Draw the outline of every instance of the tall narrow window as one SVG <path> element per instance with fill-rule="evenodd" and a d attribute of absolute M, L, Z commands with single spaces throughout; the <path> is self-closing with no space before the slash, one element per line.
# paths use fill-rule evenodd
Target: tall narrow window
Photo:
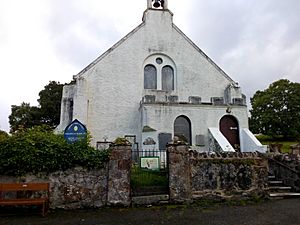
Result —
<path fill-rule="evenodd" d="M 174 71 L 172 67 L 170 66 L 164 66 L 162 69 L 162 90 L 164 90 L 169 91 L 174 90 Z"/>
<path fill-rule="evenodd" d="M 180 139 L 184 139 L 187 143 L 191 145 L 191 123 L 188 117 L 184 116 L 180 116 L 178 117 L 177 117 L 174 123 L 174 136 L 176 136 L 180 138 Z"/>
<path fill-rule="evenodd" d="M 151 65 L 146 65 L 144 68 L 144 89 L 157 89 L 157 71 L 155 66 Z"/>

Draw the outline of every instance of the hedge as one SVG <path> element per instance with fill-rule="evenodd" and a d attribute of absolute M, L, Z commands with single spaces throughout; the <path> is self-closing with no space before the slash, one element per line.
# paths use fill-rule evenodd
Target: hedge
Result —
<path fill-rule="evenodd" d="M 30 173 L 33 174 L 44 173 L 49 173 L 61 170 L 65 170 L 73 167 L 80 166 L 90 169 L 95 169 L 103 167 L 104 163 L 108 161 L 109 155 L 109 150 L 97 150 L 90 146 L 88 141 L 84 140 L 71 144 L 67 143 L 62 135 L 55 134 L 45 127 L 35 127 L 30 129 L 18 132 L 0 140 L 0 175 L 8 175 L 19 176 Z"/>

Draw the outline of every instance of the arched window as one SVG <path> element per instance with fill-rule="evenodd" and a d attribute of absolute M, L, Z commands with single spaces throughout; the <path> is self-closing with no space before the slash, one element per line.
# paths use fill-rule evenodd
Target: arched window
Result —
<path fill-rule="evenodd" d="M 144 89 L 157 89 L 157 71 L 155 66 L 149 64 L 144 67 Z"/>
<path fill-rule="evenodd" d="M 177 81 L 176 83 L 177 76 L 176 67 L 176 66 L 173 60 L 169 57 L 165 55 L 161 54 L 153 54 L 146 58 L 143 64 L 144 76 L 144 89 L 147 90 L 160 90 L 168 92 L 173 92 L 176 88 Z"/>
<path fill-rule="evenodd" d="M 164 66 L 162 69 L 162 90 L 164 90 L 169 91 L 174 90 L 174 71 L 172 67 L 170 66 Z"/>
<path fill-rule="evenodd" d="M 176 136 L 180 138 L 181 139 L 185 139 L 186 142 L 191 145 L 191 123 L 189 119 L 185 116 L 180 116 L 178 117 L 177 117 L 174 123 L 174 136 Z"/>

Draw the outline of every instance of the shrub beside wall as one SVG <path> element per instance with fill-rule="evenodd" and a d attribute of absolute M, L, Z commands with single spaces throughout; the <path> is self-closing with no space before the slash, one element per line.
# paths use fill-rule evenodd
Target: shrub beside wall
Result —
<path fill-rule="evenodd" d="M 34 174 L 45 173 L 49 173 L 57 171 L 63 171 L 78 166 L 90 169 L 103 168 L 103 163 L 108 161 L 109 151 L 99 151 L 90 146 L 87 140 L 83 140 L 72 144 L 67 143 L 62 135 L 58 135 L 49 130 L 44 127 L 36 127 L 31 129 L 19 132 L 0 140 L 0 174 L 2 175 L 21 176 L 29 173 Z"/>

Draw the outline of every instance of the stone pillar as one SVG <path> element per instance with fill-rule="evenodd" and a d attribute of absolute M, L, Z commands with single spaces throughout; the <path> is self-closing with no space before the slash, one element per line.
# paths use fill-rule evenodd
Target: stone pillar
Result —
<path fill-rule="evenodd" d="M 191 200 L 191 176 L 189 160 L 189 150 L 187 145 L 177 144 L 172 144 L 167 147 L 169 159 L 168 158 L 169 172 L 169 178 L 170 200 L 172 202 L 185 202 Z"/>
<path fill-rule="evenodd" d="M 108 197 L 107 201 L 108 205 L 117 205 L 128 206 L 131 204 L 130 191 L 130 179 L 131 157 L 131 145 L 120 145 L 118 146 L 114 146 L 112 150 L 109 163 L 108 186 Z"/>

